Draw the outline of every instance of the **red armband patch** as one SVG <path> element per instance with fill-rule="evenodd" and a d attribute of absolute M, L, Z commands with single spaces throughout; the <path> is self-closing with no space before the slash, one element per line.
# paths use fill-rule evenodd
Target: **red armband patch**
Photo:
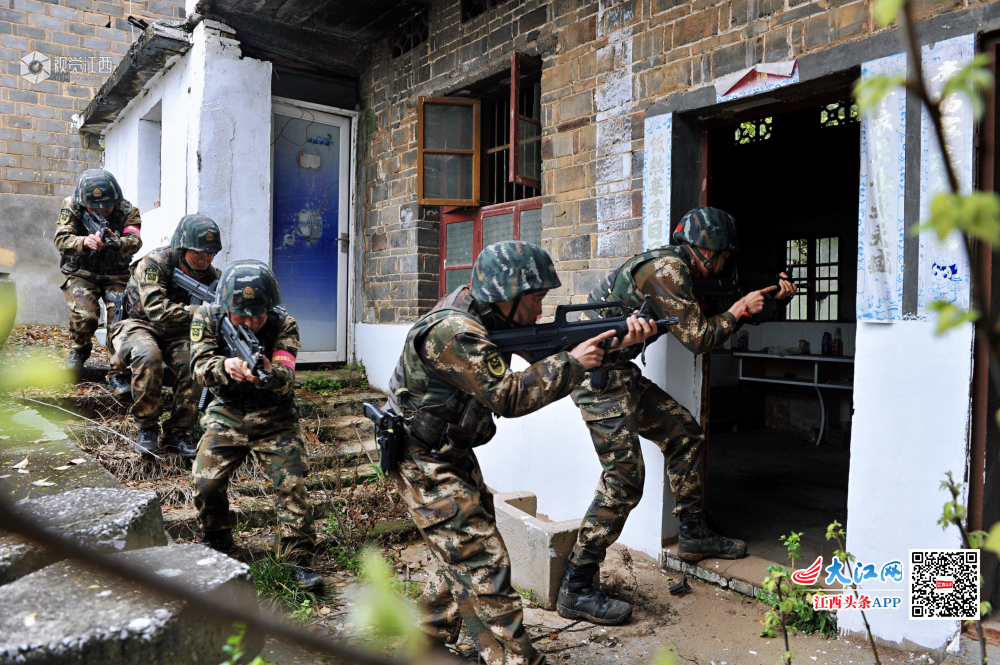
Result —
<path fill-rule="evenodd" d="M 289 352 L 279 350 L 274 352 L 272 356 L 272 363 L 280 363 L 293 370 L 295 369 L 295 357 Z"/>
<path fill-rule="evenodd" d="M 123 235 L 130 233 L 135 235 L 140 236 L 140 228 L 133 225 L 128 225 L 123 230 Z"/>

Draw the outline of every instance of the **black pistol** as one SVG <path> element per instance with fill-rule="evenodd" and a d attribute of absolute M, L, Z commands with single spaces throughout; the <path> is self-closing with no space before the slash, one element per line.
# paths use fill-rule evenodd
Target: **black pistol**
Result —
<path fill-rule="evenodd" d="M 379 449 L 380 459 L 380 468 L 385 475 L 389 475 L 395 466 L 397 461 L 399 437 L 401 433 L 400 417 L 388 410 L 384 412 L 373 404 L 366 402 L 362 404 L 364 415 L 373 422 L 376 441 Z"/>

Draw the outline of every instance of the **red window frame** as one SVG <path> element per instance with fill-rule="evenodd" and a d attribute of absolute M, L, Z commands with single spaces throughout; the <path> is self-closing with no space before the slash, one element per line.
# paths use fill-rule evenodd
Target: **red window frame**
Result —
<path fill-rule="evenodd" d="M 523 211 L 542 208 L 541 196 L 518 201 L 471 209 L 442 208 L 440 228 L 440 255 L 439 298 L 446 295 L 447 271 L 456 270 L 471 269 L 472 265 L 454 266 L 446 266 L 447 248 L 447 228 L 450 223 L 473 221 L 473 252 L 472 259 L 473 265 L 483 247 L 483 219 L 504 214 L 513 213 L 513 240 L 520 240 L 520 216 Z"/>

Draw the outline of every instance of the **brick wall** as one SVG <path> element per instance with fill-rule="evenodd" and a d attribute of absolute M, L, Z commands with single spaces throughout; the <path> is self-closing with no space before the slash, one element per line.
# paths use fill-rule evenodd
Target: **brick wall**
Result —
<path fill-rule="evenodd" d="M 62 197 L 71 194 L 80 171 L 100 165 L 101 154 L 98 145 L 85 144 L 72 123 L 72 115 L 82 111 L 127 51 L 131 42 L 140 32 L 125 20 L 130 13 L 147 21 L 162 18 L 178 19 L 184 16 L 183 0 L 141 1 L 114 0 L 107 2 L 83 0 L 0 0 L 0 193 L 47 195 Z M 36 84 L 30 83 L 20 75 L 21 58 L 33 51 L 49 56 L 51 65 L 69 70 L 82 66 L 84 71 L 54 71 L 49 79 Z"/>
<path fill-rule="evenodd" d="M 410 54 L 390 60 L 385 43 L 374 48 L 371 68 L 362 81 L 363 105 L 370 131 L 366 158 L 367 248 L 365 322 L 411 321 L 437 299 L 438 225 L 418 206 L 404 207 L 416 200 L 416 96 L 449 92 L 492 57 L 517 49 L 534 48 L 543 56 L 542 101 L 543 123 L 543 244 L 554 259 L 565 284 L 546 304 L 582 300 L 602 276 L 641 249 L 643 122 L 646 108 L 674 93 L 698 87 L 756 63 L 788 60 L 850 40 L 861 40 L 875 33 L 869 0 L 561 0 L 548 3 L 512 0 L 462 25 L 457 0 L 443 0 L 431 6 L 429 42 Z M 968 0 L 922 1 L 918 7 L 921 16 L 968 7 Z"/>

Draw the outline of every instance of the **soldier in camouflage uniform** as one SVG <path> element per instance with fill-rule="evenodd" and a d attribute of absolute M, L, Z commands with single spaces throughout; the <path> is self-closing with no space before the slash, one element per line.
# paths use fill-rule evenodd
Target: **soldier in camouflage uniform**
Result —
<path fill-rule="evenodd" d="M 153 250 L 136 263 L 125 294 L 125 304 L 129 318 L 117 324 L 112 330 L 111 341 L 115 352 L 113 363 L 120 369 L 132 367 L 131 389 L 134 402 L 130 412 L 140 428 L 138 444 L 142 450 L 151 453 L 159 447 L 160 429 L 159 420 L 164 408 L 162 393 L 165 361 L 175 375 L 171 414 L 164 424 L 164 448 L 178 451 L 184 458 L 193 459 L 198 449 L 189 436 L 197 420 L 197 394 L 191 377 L 189 334 L 192 314 L 191 295 L 183 289 L 172 285 L 171 280 L 174 270 L 182 270 L 208 287 L 218 279 L 219 271 L 210 264 L 222 246 L 219 228 L 211 218 L 196 214 L 183 217 L 172 236 L 171 245 Z"/>
<path fill-rule="evenodd" d="M 244 260 L 229 264 L 221 274 L 218 303 L 204 304 L 195 311 L 190 329 L 192 371 L 198 383 L 209 388 L 214 396 L 201 421 L 204 431 L 193 467 L 199 523 L 204 533 L 201 543 L 223 552 L 232 548 L 233 542 L 227 491 L 230 474 L 254 451 L 270 476 L 275 491 L 281 547 L 296 564 L 294 575 L 300 588 L 321 588 L 324 579 L 307 566 L 314 543 L 312 510 L 303 480 L 308 471 L 308 460 L 298 423 L 298 413 L 294 397 L 294 369 L 300 344 L 297 322 L 281 307 L 277 281 L 269 268 L 262 261 Z M 246 324 L 257 338 L 263 350 L 265 370 L 271 375 L 264 382 L 251 372 L 246 362 L 231 355 L 220 334 L 223 317 L 228 317 L 235 326 Z"/>
<path fill-rule="evenodd" d="M 599 365 L 604 352 L 596 345 L 611 332 L 535 363 L 523 372 L 509 371 L 509 356 L 502 355 L 488 337 L 492 329 L 533 324 L 541 314 L 541 302 L 548 290 L 561 286 L 549 256 L 540 248 L 529 243 L 511 241 L 492 244 L 483 250 L 474 265 L 471 287 L 464 285 L 443 299 L 411 329 L 390 384 L 388 407 L 405 419 L 400 462 L 391 477 L 438 564 L 421 596 L 431 615 L 425 629 L 433 641 L 444 644 L 456 641 L 463 619 L 486 664 L 536 664 L 544 661 L 523 629 L 521 600 L 510 584 L 510 561 L 496 524 L 492 495 L 487 491 L 473 448 L 489 441 L 496 431 L 493 416 L 519 417 L 564 397 L 583 380 L 585 370 Z M 642 331 L 633 326 L 624 344 L 635 343 L 653 331 L 644 321 Z"/>
<path fill-rule="evenodd" d="M 123 198 L 120 187 L 112 173 L 102 169 L 90 169 L 81 174 L 74 195 L 64 198 L 53 243 L 61 255 L 60 267 L 67 278 L 61 288 L 71 311 L 69 326 L 73 347 L 67 361 L 67 368 L 80 369 L 91 353 L 93 335 L 98 326 L 100 313 L 100 300 L 124 289 L 128 278 L 130 258 L 143 246 L 140 237 L 141 222 L 139 210 Z M 93 217 L 95 213 L 104 217 L 110 232 L 109 243 L 102 241 L 100 233 L 90 233 L 84 225 L 84 216 Z M 108 379 L 111 387 L 120 393 L 128 387 L 117 370 L 111 370 Z M 108 321 L 112 319 L 114 311 L 109 308 Z"/>
<path fill-rule="evenodd" d="M 705 522 L 700 470 L 704 436 L 700 425 L 686 409 L 644 376 L 631 360 L 639 354 L 635 347 L 612 353 L 599 370 L 591 372 L 572 396 L 589 428 L 603 470 L 593 502 L 587 510 L 558 596 L 557 609 L 562 616 L 611 625 L 626 622 L 631 614 L 630 604 L 609 598 L 593 587 L 593 578 L 610 545 L 616 541 L 631 510 L 640 502 L 644 481 L 644 465 L 639 442 L 639 435 L 657 444 L 666 456 L 667 472 L 681 526 L 678 551 L 681 559 L 694 562 L 708 556 L 730 559 L 746 556 L 746 543 L 713 533 Z M 765 305 L 765 297 L 789 298 L 795 291 L 794 285 L 784 281 L 776 294 L 777 286 L 749 294 L 718 315 L 706 317 L 692 288 L 692 278 L 718 274 L 731 254 L 739 250 L 739 236 L 734 218 L 715 208 L 698 208 L 686 213 L 672 235 L 673 245 L 636 255 L 612 273 L 591 293 L 591 302 L 620 302 L 624 311 L 638 308 L 649 294 L 657 318 L 676 316 L 680 321 L 669 330 L 693 354 L 706 353 L 726 340 L 739 326 L 744 317 L 759 313 Z M 619 314 L 611 308 L 605 311 L 610 317 Z"/>

